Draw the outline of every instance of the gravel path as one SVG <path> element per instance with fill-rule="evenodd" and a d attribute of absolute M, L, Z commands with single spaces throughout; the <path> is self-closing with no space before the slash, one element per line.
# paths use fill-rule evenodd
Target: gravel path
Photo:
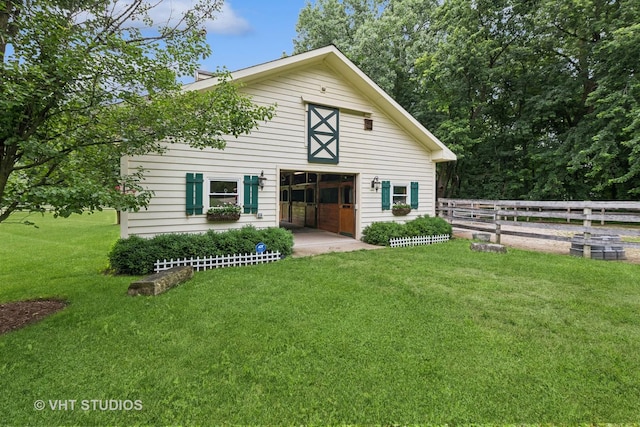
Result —
<path fill-rule="evenodd" d="M 527 238 L 502 234 L 500 243 L 506 246 L 520 249 L 538 251 L 565 255 L 569 256 L 569 251 L 571 246 L 570 242 L 531 238 Z M 628 262 L 636 264 L 640 264 L 640 250 L 633 248 L 625 248 L 625 254 L 628 260 L 620 262 Z M 526 232 L 541 234 L 548 234 L 552 233 L 569 237 L 573 237 L 573 232 L 568 232 L 556 231 L 545 229 L 528 228 Z M 474 231 L 462 229 L 454 227 L 453 232 L 454 236 L 461 238 L 472 239 L 472 234 Z M 495 243 L 495 235 L 491 233 L 491 241 Z M 503 227 L 503 230 L 508 230 L 508 227 Z"/>

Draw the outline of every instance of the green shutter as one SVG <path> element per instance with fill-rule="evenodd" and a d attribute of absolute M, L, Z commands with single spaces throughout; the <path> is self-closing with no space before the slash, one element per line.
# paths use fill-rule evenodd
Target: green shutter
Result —
<path fill-rule="evenodd" d="M 418 193 L 418 189 L 419 187 L 418 182 L 411 182 L 411 195 L 410 193 L 411 202 L 410 204 L 412 209 L 418 209 L 419 204 L 418 202 L 419 198 Z"/>
<path fill-rule="evenodd" d="M 390 181 L 382 181 L 382 210 L 390 210 L 391 208 L 391 196 Z"/>
<path fill-rule="evenodd" d="M 250 176 L 246 175 L 243 182 L 244 186 L 244 213 L 258 213 L 258 199 L 259 181 L 258 176 Z"/>
<path fill-rule="evenodd" d="M 187 173 L 186 176 L 186 215 L 194 215 L 194 193 L 195 189 L 194 178 L 194 173 Z"/>
<path fill-rule="evenodd" d="M 194 206 L 195 210 L 195 214 L 199 215 L 203 214 L 203 207 L 204 209 L 203 200 L 203 184 L 204 180 L 203 178 L 203 174 L 199 173 L 195 175 L 195 202 Z"/>
<path fill-rule="evenodd" d="M 203 174 L 186 173 L 186 215 L 203 214 Z"/>

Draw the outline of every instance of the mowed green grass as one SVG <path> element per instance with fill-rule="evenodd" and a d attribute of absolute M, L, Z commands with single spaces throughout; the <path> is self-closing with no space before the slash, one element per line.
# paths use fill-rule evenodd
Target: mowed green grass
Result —
<path fill-rule="evenodd" d="M 70 304 L 65 310 L 37 324 L 0 336 L 0 424 L 18 425 L 243 424 L 577 423 L 636 422 L 640 419 L 640 266 L 513 250 L 506 254 L 471 253 L 468 241 L 460 240 L 431 246 L 322 255 L 308 258 L 290 258 L 273 264 L 196 273 L 192 280 L 158 297 L 128 297 L 125 292 L 132 278 L 105 276 L 106 254 L 119 235 L 113 211 L 68 219 L 36 218 L 39 228 L 0 223 L 0 302 L 43 297 L 65 298 Z M 140 401 L 142 410 L 83 410 L 80 403 L 93 400 Z M 75 409 L 51 410 L 56 400 L 76 400 Z M 45 410 L 35 410 L 35 401 L 44 400 Z"/>

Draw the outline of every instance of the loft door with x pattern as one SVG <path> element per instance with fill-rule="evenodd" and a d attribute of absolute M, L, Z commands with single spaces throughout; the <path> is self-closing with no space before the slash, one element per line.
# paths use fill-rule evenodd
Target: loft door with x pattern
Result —
<path fill-rule="evenodd" d="M 339 109 L 328 107 L 309 104 L 308 109 L 308 162 L 317 163 L 338 164 L 339 160 Z"/>

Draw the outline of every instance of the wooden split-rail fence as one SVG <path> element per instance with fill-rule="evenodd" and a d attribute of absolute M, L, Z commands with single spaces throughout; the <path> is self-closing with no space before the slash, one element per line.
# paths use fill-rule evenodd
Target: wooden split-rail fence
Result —
<path fill-rule="evenodd" d="M 628 201 L 523 201 L 501 200 L 449 199 L 438 199 L 437 204 L 437 214 L 448 221 L 455 228 L 471 230 L 494 234 L 496 243 L 500 243 L 502 234 L 529 238 L 543 239 L 576 243 L 584 247 L 583 257 L 591 257 L 591 247 L 599 242 L 597 236 L 625 236 L 616 245 L 628 248 L 640 248 L 640 202 Z"/>

